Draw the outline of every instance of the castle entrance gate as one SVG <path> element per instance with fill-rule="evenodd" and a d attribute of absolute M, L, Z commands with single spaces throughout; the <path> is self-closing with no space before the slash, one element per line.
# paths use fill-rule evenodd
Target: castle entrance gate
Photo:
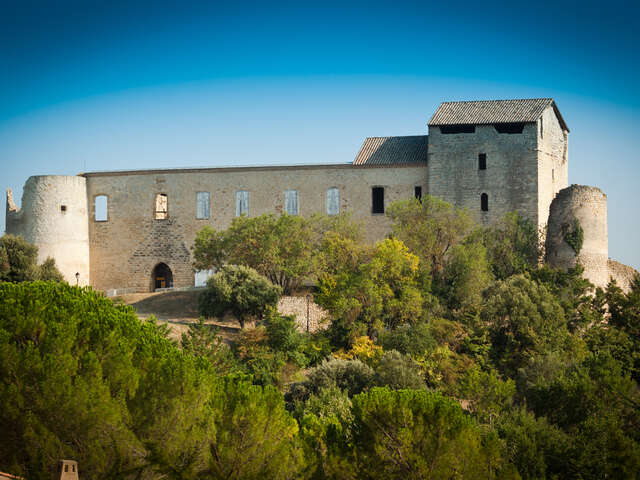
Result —
<path fill-rule="evenodd" d="M 173 286 L 173 282 L 172 273 L 171 269 L 164 263 L 159 263 L 154 267 L 152 274 L 152 290 L 163 288 L 169 288 Z"/>

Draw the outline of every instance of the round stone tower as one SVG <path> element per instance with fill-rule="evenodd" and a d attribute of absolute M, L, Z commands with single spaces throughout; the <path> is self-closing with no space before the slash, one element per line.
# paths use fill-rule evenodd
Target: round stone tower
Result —
<path fill-rule="evenodd" d="M 608 263 L 607 204 L 607 197 L 599 188 L 574 184 L 560 191 L 551 203 L 550 209 L 546 242 L 546 260 L 551 266 L 566 269 L 574 266 L 579 262 L 584 268 L 584 277 L 590 280 L 595 286 L 605 287 L 609 280 Z"/>
<path fill-rule="evenodd" d="M 86 178 L 79 176 L 51 176 L 31 176 L 24 185 L 21 209 L 14 204 L 10 189 L 7 193 L 6 233 L 20 236 L 38 247 L 38 263 L 42 263 L 47 257 L 53 257 L 59 270 L 70 284 L 89 285 L 89 245 Z"/>

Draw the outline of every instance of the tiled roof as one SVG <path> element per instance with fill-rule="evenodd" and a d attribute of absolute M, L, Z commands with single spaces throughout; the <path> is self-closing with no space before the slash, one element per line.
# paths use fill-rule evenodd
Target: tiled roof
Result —
<path fill-rule="evenodd" d="M 424 135 L 420 136 L 377 137 L 370 137 L 366 138 L 352 165 L 366 166 L 375 165 L 397 165 L 416 164 L 427 163 L 427 158 L 428 136 Z"/>
<path fill-rule="evenodd" d="M 442 102 L 430 120 L 429 125 L 437 126 L 442 125 L 451 125 L 472 124 L 479 125 L 486 124 L 520 122 L 536 122 L 541 116 L 545 108 L 552 106 L 561 125 L 565 130 L 569 130 L 552 98 L 542 98 L 538 99 L 504 100 Z"/>

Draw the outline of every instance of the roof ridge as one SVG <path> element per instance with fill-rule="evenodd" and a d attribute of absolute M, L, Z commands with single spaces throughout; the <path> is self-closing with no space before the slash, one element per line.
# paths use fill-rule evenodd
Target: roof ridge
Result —
<path fill-rule="evenodd" d="M 500 102 L 526 101 L 537 100 L 556 101 L 551 97 L 532 97 L 530 98 L 525 98 L 503 99 L 495 99 L 473 100 L 446 101 L 441 102 L 441 104 L 469 103 L 477 103 Z"/>

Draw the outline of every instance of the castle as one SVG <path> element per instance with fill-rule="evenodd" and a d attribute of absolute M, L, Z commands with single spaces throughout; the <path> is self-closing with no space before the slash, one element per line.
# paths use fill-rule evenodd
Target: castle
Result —
<path fill-rule="evenodd" d="M 227 228 L 234 216 L 284 213 L 307 216 L 317 212 L 331 214 L 348 211 L 363 224 L 369 241 L 380 239 L 389 231 L 390 223 L 384 214 L 386 206 L 393 201 L 430 194 L 469 210 L 473 217 L 483 225 L 495 222 L 508 212 L 517 211 L 543 229 L 548 223 L 547 262 L 565 268 L 580 262 L 585 268 L 585 276 L 598 286 L 605 286 L 611 276 L 626 288 L 635 270 L 608 259 L 606 196 L 596 187 L 568 186 L 568 127 L 553 99 L 443 102 L 428 122 L 428 136 L 367 137 L 353 163 L 305 165 L 116 171 L 83 173 L 76 176 L 33 176 L 26 181 L 20 209 L 15 204 L 9 189 L 7 193 L 6 233 L 19 235 L 38 246 L 40 261 L 51 255 L 68 282 L 89 285 L 100 290 L 152 291 L 157 288 L 192 286 L 196 282 L 190 251 L 197 231 L 207 224 L 216 229 Z M 578 255 L 566 240 L 566 233 L 577 225 L 584 231 L 584 241 Z"/>

